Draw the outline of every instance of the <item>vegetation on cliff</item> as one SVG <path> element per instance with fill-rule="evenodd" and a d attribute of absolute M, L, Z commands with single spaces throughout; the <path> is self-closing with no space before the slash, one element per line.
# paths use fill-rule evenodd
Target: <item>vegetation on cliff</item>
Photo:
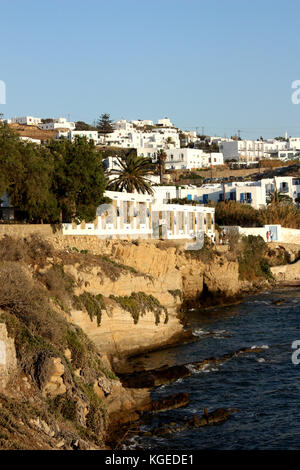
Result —
<path fill-rule="evenodd" d="M 155 318 L 155 324 L 160 324 L 160 317 L 162 313 L 165 313 L 165 324 L 168 320 L 168 315 L 167 310 L 154 296 L 145 294 L 144 292 L 134 292 L 129 296 L 116 296 L 112 295 L 109 297 L 114 300 L 125 310 L 131 313 L 135 324 L 138 323 L 139 317 L 144 315 L 148 311 L 154 312 Z"/>
<path fill-rule="evenodd" d="M 53 297 L 59 300 L 60 306 L 67 305 L 73 293 L 74 279 L 63 271 L 63 267 L 59 263 L 44 273 L 42 267 L 46 260 L 45 255 L 53 252 L 52 247 L 36 237 L 22 242 L 6 237 L 0 241 L 0 253 L 6 254 L 0 265 L 0 321 L 5 323 L 10 337 L 14 338 L 20 374 L 25 373 L 31 382 L 31 395 L 35 403 L 35 413 L 29 405 L 23 409 L 22 415 L 12 411 L 14 400 L 2 397 L 1 403 L 7 402 L 9 409 L 3 410 L 0 406 L 0 448 L 23 449 L 21 437 L 11 439 L 13 430 L 18 437 L 17 424 L 18 418 L 30 425 L 29 421 L 38 417 L 49 423 L 53 420 L 60 423 L 62 435 L 69 430 L 76 437 L 96 446 L 103 446 L 103 433 L 108 423 L 104 405 L 94 390 L 94 385 L 99 377 L 116 378 L 104 365 L 100 355 L 93 344 L 79 327 L 70 323 L 53 302 Z M 51 364 L 57 360 L 62 372 L 61 384 L 56 395 L 52 393 L 48 396 L 47 365 Z M 80 299 L 83 305 L 89 310 L 90 296 L 86 293 Z M 40 266 L 41 272 L 30 270 L 31 265 Z M 21 380 L 16 377 L 13 381 Z M 15 388 L 14 382 L 10 385 Z M 28 265 L 28 259 L 32 264 Z"/>

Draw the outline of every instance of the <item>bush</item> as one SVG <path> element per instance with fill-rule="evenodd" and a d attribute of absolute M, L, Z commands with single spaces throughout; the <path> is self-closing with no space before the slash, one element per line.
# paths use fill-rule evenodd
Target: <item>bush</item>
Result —
<path fill-rule="evenodd" d="M 231 252 L 235 252 L 238 248 L 238 245 L 241 237 L 240 236 L 237 228 L 233 228 L 226 232 L 226 238 L 228 242 L 229 248 Z"/>
<path fill-rule="evenodd" d="M 92 322 L 95 316 L 97 319 L 97 325 L 100 327 L 102 314 L 102 310 L 106 309 L 105 303 L 102 294 L 94 295 L 88 292 L 85 292 L 78 297 L 74 296 L 73 305 L 75 305 L 77 309 L 80 309 L 80 306 L 85 308 Z"/>
<path fill-rule="evenodd" d="M 0 267 L 0 308 L 5 311 L 10 313 L 22 321 L 31 331 L 58 345 L 62 339 L 63 333 L 61 326 L 63 319 L 58 313 L 52 310 L 47 293 L 39 284 L 30 277 L 25 268 L 16 262 L 4 262 Z"/>
<path fill-rule="evenodd" d="M 226 202 L 219 202 L 215 207 L 215 220 L 217 224 L 222 226 L 231 225 L 245 227 L 254 227 L 272 224 L 279 224 L 285 227 L 291 228 L 300 229 L 300 208 L 295 205 L 291 202 L 285 201 L 275 202 L 271 203 L 264 208 L 257 210 L 248 204 L 243 204 L 233 201 L 228 201 Z"/>
<path fill-rule="evenodd" d="M 61 309 L 68 313 L 70 308 L 71 303 L 71 299 L 75 282 L 74 278 L 70 275 L 64 272 L 63 265 L 55 265 L 44 273 L 39 273 L 38 276 L 39 280 L 46 286 L 51 295 L 59 305 Z"/>
<path fill-rule="evenodd" d="M 227 226 L 231 225 L 238 226 L 247 227 L 260 226 L 260 215 L 258 211 L 248 204 L 242 204 L 238 202 L 232 201 L 228 201 L 226 202 L 219 202 L 215 207 L 215 221 L 218 225 L 223 226 Z"/>
<path fill-rule="evenodd" d="M 145 294 L 144 292 L 140 292 L 136 293 L 134 292 L 129 296 L 123 296 L 118 297 L 113 295 L 109 296 L 114 300 L 125 310 L 131 313 L 135 324 L 137 324 L 139 319 L 140 314 L 142 316 L 148 311 L 153 311 L 155 316 L 155 324 L 158 324 L 160 321 L 160 316 L 163 311 L 165 314 L 165 323 L 168 321 L 167 310 L 154 296 Z"/>
<path fill-rule="evenodd" d="M 214 258 L 215 254 L 214 248 L 214 244 L 212 244 L 210 239 L 205 233 L 204 236 L 204 240 L 203 247 L 199 250 L 191 250 L 185 253 L 187 255 L 201 261 L 202 263 L 207 264 L 211 263 Z"/>
<path fill-rule="evenodd" d="M 0 259 L 4 261 L 18 261 L 22 260 L 28 263 L 34 262 L 37 264 L 44 263 L 47 257 L 52 257 L 54 252 L 52 245 L 44 239 L 38 235 L 33 234 L 28 237 L 24 238 L 15 238 L 8 235 L 4 235 L 4 237 L 0 239 Z"/>
<path fill-rule="evenodd" d="M 240 250 L 238 258 L 239 266 L 239 275 L 242 280 L 254 281 L 261 278 L 269 279 L 273 277 L 272 276 L 268 260 L 265 255 L 267 254 L 267 245 L 261 236 L 254 236 L 251 235 L 242 237 Z"/>

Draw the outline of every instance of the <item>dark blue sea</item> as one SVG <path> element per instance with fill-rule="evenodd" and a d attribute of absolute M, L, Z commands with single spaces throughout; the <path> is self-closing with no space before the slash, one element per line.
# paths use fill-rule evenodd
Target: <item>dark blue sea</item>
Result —
<path fill-rule="evenodd" d="M 261 346 L 263 351 L 238 355 L 219 365 L 210 366 L 202 371 L 196 371 L 189 377 L 158 388 L 152 392 L 153 400 L 179 392 L 186 392 L 190 394 L 190 403 L 187 407 L 153 415 L 150 422 L 142 426 L 141 431 L 146 432 L 165 423 L 173 421 L 180 423 L 193 416 L 202 414 L 205 407 L 210 411 L 220 407 L 239 408 L 238 412 L 230 416 L 226 422 L 216 425 L 210 425 L 200 428 L 189 428 L 181 432 L 176 432 L 163 437 L 134 435 L 123 445 L 127 449 L 158 449 L 162 450 L 183 449 L 228 449 L 232 450 L 275 449 L 300 449 L 300 365 L 294 365 L 292 361 L 292 342 L 300 339 L 300 288 L 262 293 L 249 297 L 243 303 L 235 305 L 188 312 L 188 317 L 197 341 L 154 353 L 139 359 L 139 365 L 143 364 L 148 368 L 170 365 L 191 363 L 213 356 L 219 356 L 246 347 Z M 278 299 L 284 300 L 280 305 L 273 304 Z"/>

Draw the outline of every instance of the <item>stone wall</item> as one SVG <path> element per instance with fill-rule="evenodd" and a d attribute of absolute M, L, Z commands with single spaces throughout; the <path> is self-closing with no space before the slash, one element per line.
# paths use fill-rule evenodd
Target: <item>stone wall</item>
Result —
<path fill-rule="evenodd" d="M 35 234 L 42 235 L 47 237 L 53 235 L 53 230 L 51 224 L 0 224 L 0 236 L 7 235 L 18 237 L 25 237 L 31 234 Z"/>
<path fill-rule="evenodd" d="M 5 323 L 0 323 L 0 391 L 4 389 L 9 378 L 11 374 L 15 371 L 17 367 L 17 363 L 15 347 L 13 339 L 8 337 Z"/>
<path fill-rule="evenodd" d="M 283 227 L 281 227 L 281 237 L 280 241 L 287 243 L 300 244 L 300 230 L 296 229 L 292 229 Z"/>

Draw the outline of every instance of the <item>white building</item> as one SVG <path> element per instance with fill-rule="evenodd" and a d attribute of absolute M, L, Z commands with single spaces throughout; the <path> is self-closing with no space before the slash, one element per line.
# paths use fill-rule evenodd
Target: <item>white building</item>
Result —
<path fill-rule="evenodd" d="M 133 128 L 130 127 L 130 123 L 118 121 L 115 129 L 113 132 L 106 135 L 105 140 L 106 145 L 124 148 L 140 148 L 144 147 L 157 148 L 180 148 L 180 143 L 178 131 L 174 128 L 154 128 L 150 131 L 146 131 Z"/>
<path fill-rule="evenodd" d="M 126 131 L 126 132 L 134 130 L 133 121 L 129 122 L 124 119 L 121 120 L 115 121 L 113 124 L 113 128 L 116 130 L 122 130 Z"/>
<path fill-rule="evenodd" d="M 98 131 L 84 130 L 86 131 L 81 130 L 83 131 L 61 131 L 57 133 L 56 138 L 64 137 L 73 142 L 76 136 L 82 137 L 86 137 L 88 141 L 89 140 L 92 140 L 97 144 L 99 140 L 98 135 Z"/>
<path fill-rule="evenodd" d="M 38 144 L 38 145 L 41 144 L 41 140 L 28 137 L 24 136 L 20 136 L 19 139 L 25 142 L 28 142 Z"/>
<path fill-rule="evenodd" d="M 289 137 L 288 142 L 288 148 L 292 150 L 300 150 L 300 137 Z"/>
<path fill-rule="evenodd" d="M 17 123 L 23 125 L 27 125 L 38 126 L 42 123 L 41 118 L 30 116 L 26 116 L 22 117 L 14 117 L 7 121 L 8 124 L 13 123 Z"/>
<path fill-rule="evenodd" d="M 279 151 L 285 149 L 289 146 L 286 141 L 279 141 L 274 139 L 265 141 L 259 140 L 231 140 L 227 142 L 223 141 L 219 143 L 219 150 L 223 153 L 224 161 L 235 159 L 239 161 L 252 162 L 259 160 L 263 158 L 270 158 Z"/>
<path fill-rule="evenodd" d="M 40 125 L 39 127 L 44 130 L 67 129 L 73 131 L 75 130 L 76 124 L 73 122 L 68 122 L 66 118 L 59 117 L 61 118 L 54 119 L 50 122 L 41 124 Z"/>
<path fill-rule="evenodd" d="M 220 153 L 213 153 L 209 154 L 200 149 L 180 148 L 176 148 L 169 150 L 165 150 L 167 156 L 165 165 L 166 169 L 189 169 L 206 168 L 215 165 L 223 165 L 223 155 Z"/>
<path fill-rule="evenodd" d="M 142 128 L 146 126 L 153 126 L 154 124 L 152 120 L 132 120 L 131 123 L 137 127 L 142 127 Z"/>
<path fill-rule="evenodd" d="M 187 239 L 192 239 L 198 235 L 206 233 L 209 237 L 215 233 L 214 208 L 200 206 L 172 204 L 166 204 L 158 199 L 154 200 L 151 195 L 144 195 L 133 193 L 106 191 L 104 195 L 111 199 L 111 203 L 98 206 L 96 217 L 93 223 L 87 223 L 83 222 L 79 225 L 68 223 L 63 224 L 63 235 L 95 235 L 101 238 L 123 238 L 127 239 L 146 238 Z"/>
<path fill-rule="evenodd" d="M 285 161 L 290 160 L 296 159 L 300 159 L 300 150 L 284 150 L 278 152 L 278 159 Z"/>
<path fill-rule="evenodd" d="M 206 204 L 211 201 L 217 203 L 226 200 L 230 200 L 242 203 L 249 204 L 256 209 L 265 207 L 275 192 L 275 184 L 278 193 L 288 196 L 294 202 L 296 202 L 296 198 L 300 198 L 300 177 L 298 178 L 287 176 L 283 177 L 265 178 L 258 181 L 234 182 L 223 184 L 218 183 L 214 184 L 206 184 L 199 187 L 187 186 L 181 189 L 181 197 L 197 201 L 203 204 Z"/>
<path fill-rule="evenodd" d="M 166 117 L 167 118 L 159 119 L 157 123 L 159 126 L 166 127 L 174 127 L 174 126 L 170 120 L 170 119 Z"/>
<path fill-rule="evenodd" d="M 160 124 L 153 125 L 153 121 L 147 120 L 134 120 L 130 122 L 123 119 L 117 121 L 113 123 L 114 131 L 104 136 L 99 136 L 100 142 L 105 145 L 110 146 L 114 146 L 124 148 L 140 148 L 145 147 L 166 149 L 171 148 L 180 148 L 180 142 L 178 130 L 174 127 L 168 118 L 161 120 Z"/>

